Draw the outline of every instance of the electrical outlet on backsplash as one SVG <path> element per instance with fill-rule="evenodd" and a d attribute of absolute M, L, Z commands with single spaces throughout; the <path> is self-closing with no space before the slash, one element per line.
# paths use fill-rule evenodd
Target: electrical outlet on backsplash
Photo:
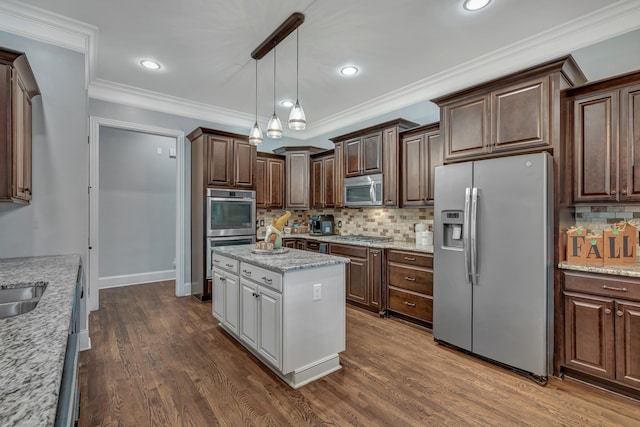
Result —
<path fill-rule="evenodd" d="M 599 233 L 609 228 L 614 224 L 624 220 L 628 221 L 633 220 L 640 222 L 640 206 L 622 205 L 613 205 L 609 206 L 575 206 L 575 225 L 580 226 L 595 233 Z"/>
<path fill-rule="evenodd" d="M 420 223 L 433 224 L 433 208 L 427 208 L 377 208 L 339 209 L 291 210 L 292 215 L 288 224 L 301 223 L 310 223 L 312 215 L 333 214 L 335 226 L 334 233 L 344 235 L 362 235 L 385 236 L 393 237 L 395 241 L 415 242 L 414 223 Z M 275 219 L 284 214 L 286 210 L 257 209 L 257 221 L 264 221 L 265 226 L 257 228 L 257 235 L 265 235 L 266 227 Z M 336 227 L 341 220 L 342 228 Z"/>

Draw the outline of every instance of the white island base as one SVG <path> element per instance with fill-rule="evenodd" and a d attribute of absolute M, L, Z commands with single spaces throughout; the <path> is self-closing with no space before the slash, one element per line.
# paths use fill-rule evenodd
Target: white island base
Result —
<path fill-rule="evenodd" d="M 284 269 L 277 272 L 262 267 L 271 260 L 276 256 L 243 255 L 236 246 L 233 250 L 224 248 L 215 248 L 213 255 L 213 314 L 220 322 L 221 327 L 244 346 L 291 387 L 297 388 L 340 369 L 339 353 L 345 350 L 345 267 L 344 258 L 315 254 L 308 268 Z M 308 257 L 307 252 L 292 250 L 288 257 Z M 324 265 L 317 266 L 321 260 L 327 261 Z"/>

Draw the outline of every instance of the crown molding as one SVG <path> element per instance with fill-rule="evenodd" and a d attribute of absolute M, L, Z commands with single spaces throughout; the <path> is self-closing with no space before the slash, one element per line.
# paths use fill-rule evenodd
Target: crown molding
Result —
<path fill-rule="evenodd" d="M 0 30 L 85 54 L 85 87 L 88 87 L 89 82 L 95 78 L 95 72 L 97 64 L 97 44 L 98 28 L 88 24 L 26 4 L 11 0 L 2 0 L 0 4 Z"/>
<path fill-rule="evenodd" d="M 303 139 L 316 137 L 403 108 L 514 72 L 567 54 L 575 50 L 607 39 L 640 28 L 640 0 L 621 0 L 616 3 L 541 33 L 456 66 L 328 117 L 308 125 Z"/>
<path fill-rule="evenodd" d="M 304 140 L 319 136 L 458 90 L 564 55 L 576 49 L 640 28 L 640 0 L 621 0 L 611 5 L 539 34 L 482 56 L 330 116 L 308 125 L 306 131 L 286 132 L 285 137 Z M 250 128 L 255 120 L 254 116 L 228 109 L 107 81 L 96 78 L 98 28 L 57 14 L 11 0 L 2 0 L 0 4 L 0 30 L 23 36 L 86 54 L 86 79 L 89 97 L 116 103 L 223 124 Z M 267 119 L 259 116 L 259 122 L 266 123 Z"/>
<path fill-rule="evenodd" d="M 240 112 L 187 99 L 125 85 L 100 79 L 96 79 L 89 84 L 89 98 L 127 105 L 170 114 L 203 120 L 214 123 L 250 128 L 255 123 L 255 116 L 250 114 Z M 267 122 L 266 118 L 258 117 L 259 122 Z"/>

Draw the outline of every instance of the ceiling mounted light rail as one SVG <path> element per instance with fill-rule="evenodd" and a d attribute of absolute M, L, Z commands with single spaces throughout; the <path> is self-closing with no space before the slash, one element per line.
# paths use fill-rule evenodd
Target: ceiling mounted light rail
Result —
<path fill-rule="evenodd" d="M 291 110 L 289 117 L 289 128 L 295 130 L 301 130 L 306 128 L 306 118 L 298 99 L 299 69 L 299 47 L 298 28 L 304 21 L 305 17 L 303 13 L 295 12 L 290 16 L 268 37 L 255 49 L 252 51 L 251 56 L 256 62 L 256 121 L 250 132 L 250 142 L 255 145 L 262 143 L 262 133 L 257 122 L 257 62 L 277 46 L 281 42 L 287 38 L 295 29 L 296 32 L 296 101 Z M 282 125 L 275 112 L 276 102 L 276 93 L 275 89 L 276 81 L 276 56 L 274 50 L 274 111 L 267 126 L 267 136 L 274 138 L 280 138 L 282 135 Z"/>

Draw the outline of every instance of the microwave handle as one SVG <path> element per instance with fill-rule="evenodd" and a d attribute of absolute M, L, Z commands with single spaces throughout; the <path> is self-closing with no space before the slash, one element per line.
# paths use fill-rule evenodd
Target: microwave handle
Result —
<path fill-rule="evenodd" d="M 370 201 L 373 203 L 377 202 L 376 201 L 376 195 L 375 186 L 375 182 L 372 181 L 370 184 Z"/>

